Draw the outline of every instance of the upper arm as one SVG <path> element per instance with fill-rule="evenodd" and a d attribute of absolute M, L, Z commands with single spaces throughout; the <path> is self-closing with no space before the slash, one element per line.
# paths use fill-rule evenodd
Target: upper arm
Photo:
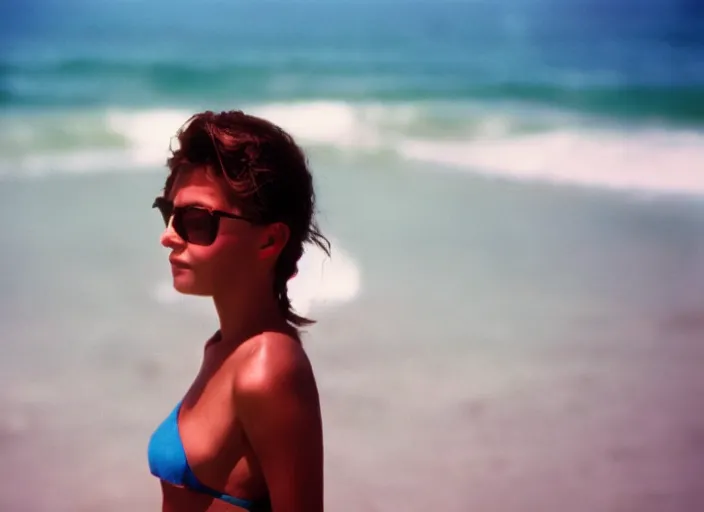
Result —
<path fill-rule="evenodd" d="M 312 372 L 306 358 L 264 351 L 263 355 L 254 356 L 255 360 L 239 380 L 235 390 L 235 397 L 238 416 L 264 475 L 269 493 L 273 512 L 323 512 L 323 449 L 322 426 L 318 393 Z"/>

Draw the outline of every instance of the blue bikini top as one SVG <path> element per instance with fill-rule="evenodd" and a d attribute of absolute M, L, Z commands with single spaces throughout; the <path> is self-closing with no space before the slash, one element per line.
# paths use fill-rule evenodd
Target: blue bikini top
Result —
<path fill-rule="evenodd" d="M 210 488 L 200 483 L 192 471 L 188 463 L 178 427 L 178 414 L 183 401 L 179 401 L 171 413 L 160 425 L 151 436 L 148 447 L 148 457 L 150 472 L 160 479 L 177 486 L 183 486 L 195 491 L 200 492 L 252 512 L 269 510 L 268 500 L 263 502 L 255 502 L 234 497 Z"/>

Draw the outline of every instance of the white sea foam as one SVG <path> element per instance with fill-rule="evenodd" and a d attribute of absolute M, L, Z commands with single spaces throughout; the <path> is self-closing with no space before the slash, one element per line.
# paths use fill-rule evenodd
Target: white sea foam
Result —
<path fill-rule="evenodd" d="M 657 128 L 625 130 L 601 126 L 587 130 L 581 125 L 586 121 L 573 115 L 449 104 L 410 104 L 349 103 L 342 101 L 311 101 L 294 103 L 274 103 L 242 107 L 247 111 L 271 120 L 291 132 L 305 148 L 328 147 L 339 151 L 360 153 L 381 151 L 432 164 L 448 165 L 466 171 L 488 173 L 520 179 L 544 180 L 581 185 L 671 193 L 704 193 L 704 132 Z M 159 169 L 164 165 L 170 142 L 192 112 L 176 109 L 130 110 L 110 109 L 103 112 L 76 112 L 58 116 L 16 117 L 0 128 L 0 176 L 11 177 L 41 176 L 48 173 L 81 173 Z"/>
<path fill-rule="evenodd" d="M 169 141 L 188 116 L 188 112 L 175 110 L 109 110 L 102 112 L 75 112 L 42 116 L 34 115 L 6 117 L 0 130 L 0 177 L 40 177 L 50 173 L 75 174 L 118 171 L 126 172 L 157 168 L 164 165 L 168 153 Z"/>
<path fill-rule="evenodd" d="M 704 135 L 697 133 L 670 133 L 662 131 L 651 131 L 638 133 L 610 132 L 583 132 L 565 129 L 540 134 L 457 142 L 425 140 L 408 140 L 399 146 L 399 153 L 410 158 L 453 166 L 457 168 L 506 176 L 518 179 L 545 180 L 554 182 L 651 192 L 691 194 L 704 194 Z"/>

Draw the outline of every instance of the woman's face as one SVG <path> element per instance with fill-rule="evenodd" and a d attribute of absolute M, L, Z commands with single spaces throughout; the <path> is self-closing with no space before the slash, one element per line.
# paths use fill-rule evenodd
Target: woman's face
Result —
<path fill-rule="evenodd" d="M 184 240 L 174 229 L 174 219 L 172 215 L 161 237 L 161 244 L 172 251 L 169 256 L 175 289 L 183 294 L 211 296 L 237 288 L 247 290 L 263 284 L 286 240 L 282 239 L 280 225 L 257 226 L 244 219 L 221 217 L 214 241 L 206 246 Z M 225 182 L 203 170 L 197 169 L 189 172 L 183 172 L 178 175 L 168 198 L 175 208 L 190 206 L 236 214 L 241 214 L 227 199 Z M 190 226 L 202 231 L 214 220 L 202 211 L 197 211 L 189 220 Z"/>

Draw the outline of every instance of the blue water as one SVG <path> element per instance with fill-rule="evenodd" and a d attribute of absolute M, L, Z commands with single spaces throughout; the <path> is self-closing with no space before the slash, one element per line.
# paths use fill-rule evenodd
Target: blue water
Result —
<path fill-rule="evenodd" d="M 320 382 L 326 428 L 326 501 L 330 510 L 617 512 L 625 510 L 648 512 L 701 510 L 704 418 L 698 406 L 704 390 L 704 17 L 699 0 L 601 1 L 516 0 L 476 1 L 148 1 L 28 0 L 0 4 L 0 366 L 0 511 L 157 510 L 159 484 L 147 473 L 147 437 L 191 381 L 216 321 L 209 302 L 178 296 L 171 287 L 165 252 L 157 242 L 163 224 L 148 206 L 163 185 L 168 144 L 180 125 L 197 110 L 239 108 L 271 119 L 290 131 L 309 154 L 318 189 L 321 225 L 334 244 L 332 261 L 307 251 L 291 288 L 295 308 L 320 320 L 305 339 Z"/>
<path fill-rule="evenodd" d="M 664 1 L 607 3 L 594 1 L 562 3 L 552 0 L 514 2 L 250 2 L 204 2 L 198 5 L 181 2 L 117 2 L 111 6 L 86 2 L 53 3 L 47 8 L 22 5 L 3 22 L 2 103 L 7 106 L 58 106 L 233 103 L 245 101 L 323 98 L 401 100 L 440 99 L 517 100 L 617 116 L 651 117 L 688 122 L 704 121 L 704 24 L 700 9 Z"/>
<path fill-rule="evenodd" d="M 0 101 L 6 116 L 0 135 L 0 175 L 22 175 L 99 167 L 120 157 L 127 166 L 161 165 L 165 142 L 193 110 L 242 108 L 266 114 L 309 144 L 339 149 L 389 152 L 400 157 L 513 176 L 672 192 L 703 191 L 701 130 L 704 123 L 704 19 L 697 2 L 620 2 L 582 1 L 566 4 L 552 0 L 481 2 L 384 1 L 379 3 L 357 2 L 118 2 L 113 4 L 36 2 L 5 7 L 0 54 Z M 570 155 L 577 150 L 585 156 L 583 162 L 595 170 L 576 168 Z M 652 167 L 674 169 L 674 176 L 664 176 Z M 536 160 L 535 149 L 554 158 Z"/>

